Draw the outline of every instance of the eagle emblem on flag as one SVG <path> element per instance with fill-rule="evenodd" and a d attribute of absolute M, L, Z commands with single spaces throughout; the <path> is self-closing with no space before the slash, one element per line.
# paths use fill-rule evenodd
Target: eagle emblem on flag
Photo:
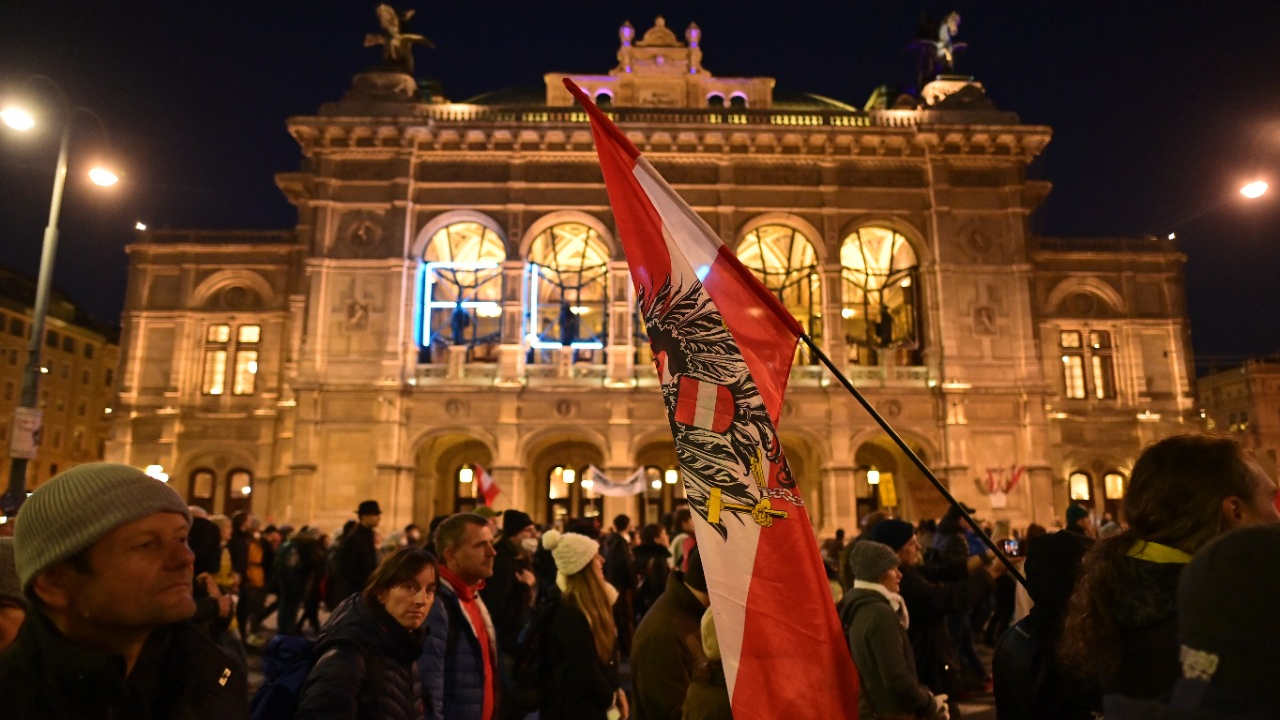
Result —
<path fill-rule="evenodd" d="M 636 298 L 647 328 L 675 442 L 677 458 L 683 473 L 690 507 L 727 539 L 730 521 L 746 522 L 745 515 L 765 527 L 788 513 L 773 509 L 771 495 L 784 497 L 795 505 L 803 504 L 797 494 L 788 491 L 796 485 L 783 454 L 782 444 L 743 358 L 735 350 L 735 343 L 721 316 L 697 280 L 682 288 L 673 286 L 669 275 L 657 291 L 641 285 Z M 755 479 L 755 488 L 741 480 L 744 476 Z M 777 487 L 769 489 L 771 471 Z"/>

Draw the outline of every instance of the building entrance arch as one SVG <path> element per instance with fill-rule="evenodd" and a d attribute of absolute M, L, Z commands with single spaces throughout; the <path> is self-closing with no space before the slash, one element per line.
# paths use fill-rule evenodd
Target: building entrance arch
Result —
<path fill-rule="evenodd" d="M 462 432 L 451 432 L 430 436 L 419 446 L 415 455 L 413 514 L 415 521 L 425 521 L 436 516 L 474 510 L 485 503 L 479 489 L 479 468 L 491 468 L 493 453 L 484 441 Z"/>
<path fill-rule="evenodd" d="M 604 454 L 598 446 L 584 440 L 568 439 L 553 442 L 534 452 L 527 465 L 532 477 L 532 486 L 540 490 L 530 514 L 544 522 L 561 526 L 569 519 L 585 518 L 598 519 L 603 511 L 603 498 L 591 491 L 591 483 L 582 484 L 589 466 L 604 467 Z"/>
<path fill-rule="evenodd" d="M 940 517 L 947 510 L 947 502 L 899 447 L 884 433 L 865 439 L 854 452 L 856 513 L 859 520 L 870 512 L 883 511 L 896 517 L 911 521 Z M 918 457 L 928 465 L 930 458 L 924 447 L 908 439 L 907 444 Z"/>

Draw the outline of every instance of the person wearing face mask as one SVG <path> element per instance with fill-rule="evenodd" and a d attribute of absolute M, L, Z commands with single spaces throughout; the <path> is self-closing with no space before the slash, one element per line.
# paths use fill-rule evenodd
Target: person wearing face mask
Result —
<path fill-rule="evenodd" d="M 344 600 L 322 628 L 315 652 L 317 659 L 304 684 L 295 718 L 299 720 L 416 720 L 424 715 L 424 700 L 415 689 L 414 664 L 422 652 L 426 630 L 424 624 L 435 596 L 438 569 L 434 557 L 420 548 L 406 547 L 391 554 L 375 569 L 363 591 Z"/>
<path fill-rule="evenodd" d="M 529 515 L 518 510 L 508 509 L 502 515 L 502 534 L 494 543 L 493 573 L 479 593 L 488 609 L 496 631 L 501 675 L 505 686 L 510 686 L 514 648 L 521 630 L 528 620 L 537 595 L 535 577 L 531 569 L 533 556 L 539 547 L 538 531 Z"/>
<path fill-rule="evenodd" d="M 946 694 L 936 695 L 918 681 L 912 647 L 907 635 L 910 618 L 906 604 L 899 593 L 902 576 L 899 555 L 889 546 L 870 540 L 863 540 L 852 549 L 849 566 L 854 579 L 851 590 L 841 601 L 840 615 L 859 677 L 860 687 L 858 717 L 864 720 L 911 718 L 917 720 L 948 720 L 949 713 Z"/>

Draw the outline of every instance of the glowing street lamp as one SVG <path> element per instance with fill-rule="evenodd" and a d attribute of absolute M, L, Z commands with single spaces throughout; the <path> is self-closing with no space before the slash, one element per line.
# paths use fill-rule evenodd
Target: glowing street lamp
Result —
<path fill-rule="evenodd" d="M 1264 181 L 1258 180 L 1247 184 L 1240 188 L 1239 192 L 1245 197 L 1251 199 L 1255 199 L 1259 198 L 1266 193 L 1269 187 L 1268 183 Z"/>
<path fill-rule="evenodd" d="M 669 468 L 664 473 L 664 479 L 667 484 L 676 484 L 679 479 L 679 471 L 673 468 Z"/>
<path fill-rule="evenodd" d="M 58 225 L 67 172 L 69 148 L 74 119 L 80 114 L 90 115 L 104 129 L 103 123 L 96 113 L 86 108 L 70 106 L 62 89 L 49 78 L 38 76 L 32 79 L 43 80 L 54 88 L 65 111 L 63 119 L 48 221 L 44 232 L 40 265 L 20 401 L 15 409 L 10 447 L 11 465 L 8 490 L 0 499 L 0 514 L 10 517 L 15 516 L 26 498 L 26 473 L 29 459 L 36 456 L 37 448 L 36 440 L 42 423 L 38 402 L 39 377 L 42 371 L 41 356 L 59 232 Z M 6 126 L 21 131 L 29 131 L 37 125 L 35 116 L 24 108 L 11 105 L 0 110 L 0 118 Z M 100 167 L 90 170 L 90 178 L 96 185 L 109 186 L 119 182 L 119 175 Z M 162 467 L 156 466 L 158 474 L 164 475 Z"/>
<path fill-rule="evenodd" d="M 878 485 L 880 481 L 880 472 L 874 468 L 867 471 L 867 483 L 870 485 Z"/>

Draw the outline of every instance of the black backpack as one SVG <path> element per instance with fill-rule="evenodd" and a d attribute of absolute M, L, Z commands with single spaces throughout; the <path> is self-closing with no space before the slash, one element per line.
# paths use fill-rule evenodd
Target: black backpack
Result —
<path fill-rule="evenodd" d="M 295 715 L 299 705 L 302 689 L 311 670 L 320 656 L 315 642 L 301 637 L 282 635 L 276 635 L 268 642 L 262 657 L 263 682 L 250 701 L 250 720 L 288 720 Z M 362 645 L 358 645 L 366 660 L 366 677 L 358 702 L 367 706 L 376 703 L 380 691 L 382 666 L 379 658 Z"/>
<path fill-rule="evenodd" d="M 512 654 L 510 685 L 503 697 L 503 705 L 525 715 L 539 710 L 542 703 L 544 687 L 550 679 L 550 650 L 551 640 L 548 636 L 551 621 L 561 601 L 557 598 L 535 606 L 526 624 L 519 635 Z"/>

